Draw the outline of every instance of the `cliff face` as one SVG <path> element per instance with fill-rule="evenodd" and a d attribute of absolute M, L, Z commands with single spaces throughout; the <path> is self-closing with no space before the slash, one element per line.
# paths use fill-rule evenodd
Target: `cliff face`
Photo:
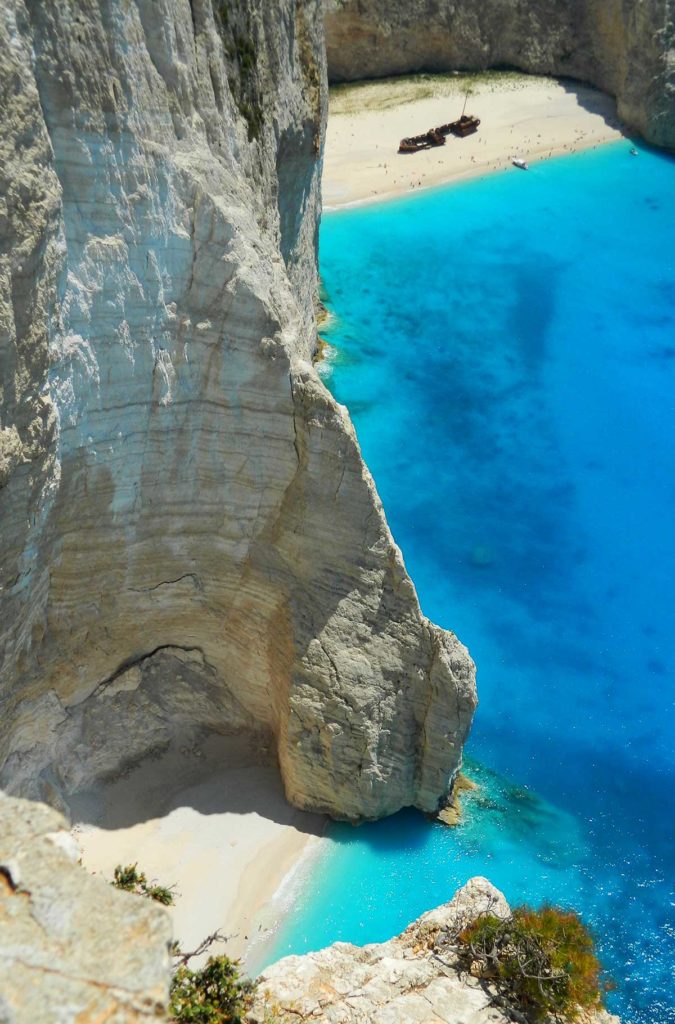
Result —
<path fill-rule="evenodd" d="M 496 0 L 409 0 L 404 5 L 391 0 L 325 0 L 327 47 L 329 78 L 335 82 L 421 71 L 478 70 L 506 65 L 531 73 L 567 76 L 591 83 L 616 97 L 620 117 L 656 145 L 675 149 L 675 5 L 672 0 Z"/>
<path fill-rule="evenodd" d="M 320 1 L 102 0 L 7 0 L 0 16 L 0 83 L 4 120 L 0 154 L 0 576 L 0 784 L 11 792 L 54 802 L 177 738 L 243 729 L 274 736 L 288 796 L 297 805 L 351 818 L 379 816 L 407 804 L 435 810 L 456 772 L 475 703 L 473 665 L 459 641 L 426 621 L 393 540 L 345 410 L 336 404 L 313 371 L 316 245 L 326 92 Z"/>

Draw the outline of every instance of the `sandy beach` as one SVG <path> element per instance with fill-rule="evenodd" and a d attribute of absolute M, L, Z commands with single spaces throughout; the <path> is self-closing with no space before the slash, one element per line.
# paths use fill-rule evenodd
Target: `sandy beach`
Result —
<path fill-rule="evenodd" d="M 323 174 L 323 200 L 325 210 L 380 199 L 506 168 L 512 173 L 524 173 L 511 165 L 516 157 L 531 163 L 623 138 L 613 99 L 597 90 L 567 81 L 499 72 L 478 76 L 420 76 L 343 86 L 332 89 Z M 405 155 L 397 154 L 399 140 L 456 119 L 461 113 L 468 88 L 466 112 L 482 119 L 478 133 L 463 139 L 448 136 L 445 146 Z"/>
<path fill-rule="evenodd" d="M 174 935 L 185 950 L 194 949 L 205 936 L 218 929 L 230 937 L 225 945 L 214 945 L 211 951 L 241 958 L 249 971 L 255 971 L 293 893 L 290 876 L 309 864 L 322 847 L 323 818 L 296 810 L 286 802 L 277 767 L 243 739 L 213 736 L 196 750 L 175 749 L 149 760 L 105 788 L 77 795 L 71 802 L 73 833 L 81 848 L 83 866 L 112 880 L 115 865 L 137 863 L 150 879 L 175 888 Z"/>

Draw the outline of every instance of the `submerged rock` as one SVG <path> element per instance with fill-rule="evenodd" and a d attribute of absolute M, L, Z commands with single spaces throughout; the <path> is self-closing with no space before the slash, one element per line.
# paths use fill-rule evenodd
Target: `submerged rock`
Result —
<path fill-rule="evenodd" d="M 465 792 L 477 791 L 480 787 L 473 781 L 461 772 L 456 778 L 452 793 L 445 806 L 440 809 L 436 817 L 438 821 L 452 827 L 456 825 L 461 821 L 463 812 L 461 794 Z"/>
<path fill-rule="evenodd" d="M 484 878 L 475 877 L 458 891 L 452 901 L 423 915 L 398 936 L 387 942 L 360 947 L 341 942 L 318 952 L 287 957 L 267 969 L 261 977 L 250 1019 L 255 1024 L 265 1024 L 269 1019 L 284 1024 L 303 1019 L 334 1024 L 496 1024 L 507 1024 L 512 1018 L 494 1005 L 490 988 L 478 978 L 460 972 L 445 952 L 439 938 L 446 933 L 455 933 L 486 913 L 503 918 L 510 917 L 510 908 L 503 895 Z M 586 1024 L 619 1024 L 618 1018 L 601 1011 L 578 1018 Z"/>

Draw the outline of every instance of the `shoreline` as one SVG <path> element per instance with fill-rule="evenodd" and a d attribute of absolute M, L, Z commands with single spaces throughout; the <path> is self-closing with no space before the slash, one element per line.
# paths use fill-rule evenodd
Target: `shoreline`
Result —
<path fill-rule="evenodd" d="M 185 950 L 195 949 L 206 936 L 218 930 L 228 936 L 200 959 L 225 952 L 253 976 L 264 963 L 279 934 L 283 920 L 325 847 L 325 817 L 300 812 L 286 802 L 277 765 L 259 739 L 212 736 L 188 749 L 173 747 L 158 757 L 151 758 L 108 784 L 74 796 L 70 807 L 84 867 L 111 880 L 116 864 L 136 864 L 151 880 L 176 889 L 176 904 L 170 908 L 175 938 Z M 387 82 L 342 88 L 329 121 L 323 180 L 323 199 L 326 212 L 383 201 L 504 170 L 518 154 L 532 163 L 624 139 L 614 120 L 616 113 L 611 99 L 587 87 L 563 85 L 557 80 L 498 75 L 475 82 L 468 110 L 481 117 L 480 132 L 465 139 L 449 138 L 445 146 L 403 156 L 396 154 L 399 138 L 449 120 L 461 97 L 464 77 L 420 76 L 426 94 L 420 97 L 416 81 L 405 81 L 403 91 Z M 439 95 L 429 95 L 438 80 Z"/>
<path fill-rule="evenodd" d="M 517 168 L 513 167 L 510 160 L 504 160 L 503 164 L 492 166 L 482 166 L 454 174 L 448 177 L 406 190 L 389 191 L 332 205 L 323 205 L 322 213 L 327 214 L 368 206 L 374 206 L 387 203 L 406 197 L 422 194 L 439 188 L 448 187 L 461 183 L 488 177 L 512 170 L 519 173 Z M 622 141 L 630 141 L 624 136 L 615 139 L 609 138 L 597 143 L 581 144 L 572 148 L 562 146 L 544 155 L 535 154 L 527 159 L 531 169 L 549 160 L 597 149 L 616 144 Z"/>
<path fill-rule="evenodd" d="M 618 123 L 615 103 L 610 97 L 590 87 L 543 77 L 493 72 L 482 76 L 418 76 L 341 86 L 331 92 L 322 184 L 323 209 L 326 213 L 385 201 L 505 170 L 524 173 L 511 165 L 516 156 L 535 166 L 550 159 L 628 138 Z M 464 103 L 467 82 L 472 83 L 466 110 L 482 118 L 478 132 L 461 140 L 449 136 L 446 145 L 410 154 L 397 154 L 399 139 L 447 121 Z"/>
<path fill-rule="evenodd" d="M 297 810 L 286 802 L 278 768 L 243 737 L 213 737 L 191 750 L 174 749 L 146 761 L 110 784 L 77 795 L 71 799 L 72 833 L 79 846 L 84 868 L 112 880 L 115 865 L 137 864 L 150 880 L 175 889 L 175 904 L 168 909 L 172 917 L 174 936 L 185 950 L 192 950 L 208 935 L 219 929 L 228 941 L 214 944 L 205 956 L 224 954 L 241 961 L 246 974 L 261 962 L 279 930 L 289 903 L 283 899 L 284 888 L 324 849 L 325 818 Z"/>
<path fill-rule="evenodd" d="M 308 878 L 326 852 L 326 844 L 323 835 L 308 838 L 272 894 L 266 899 L 260 900 L 257 910 L 253 915 L 252 927 L 254 935 L 247 948 L 245 957 L 247 970 L 251 977 L 255 977 L 261 973 L 270 962 L 269 955 L 279 938 L 282 922 Z"/>

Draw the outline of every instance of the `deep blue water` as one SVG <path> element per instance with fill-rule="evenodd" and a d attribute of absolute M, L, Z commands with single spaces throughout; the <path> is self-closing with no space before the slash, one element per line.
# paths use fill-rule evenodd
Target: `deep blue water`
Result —
<path fill-rule="evenodd" d="M 311 877 L 272 955 L 318 947 L 339 939 L 361 942 L 387 939 L 425 909 L 444 901 L 472 874 L 486 874 L 513 902 L 549 900 L 577 908 L 596 931 L 603 959 L 619 987 L 608 1002 L 627 1024 L 675 1022 L 675 945 L 673 828 L 675 797 L 675 160 L 643 149 L 636 159 L 624 143 L 384 204 L 326 215 L 321 232 L 321 267 L 328 303 L 336 318 L 328 338 L 335 351 L 325 379 L 339 401 L 347 405 L 426 615 L 459 634 L 477 660 L 480 703 L 468 749 L 469 771 L 483 786 L 467 803 L 464 824 L 452 831 L 410 811 L 361 829 L 331 825 L 333 844 Z"/>

